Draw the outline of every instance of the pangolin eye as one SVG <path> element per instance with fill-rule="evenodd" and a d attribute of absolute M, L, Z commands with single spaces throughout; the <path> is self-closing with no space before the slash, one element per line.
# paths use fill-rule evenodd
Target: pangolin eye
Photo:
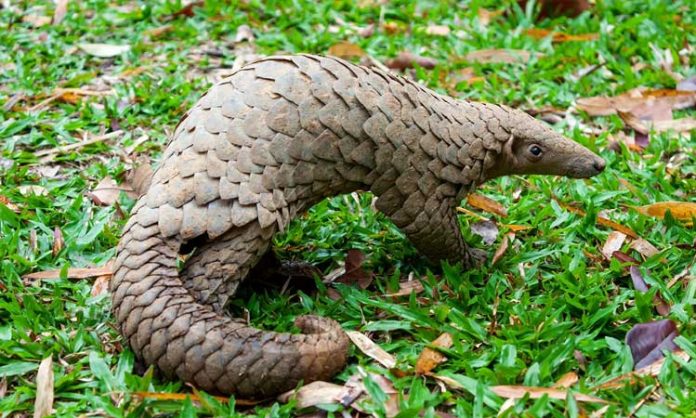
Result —
<path fill-rule="evenodd" d="M 537 157 L 541 155 L 543 151 L 538 145 L 533 145 L 529 148 L 529 152 L 534 156 L 538 156 Z"/>

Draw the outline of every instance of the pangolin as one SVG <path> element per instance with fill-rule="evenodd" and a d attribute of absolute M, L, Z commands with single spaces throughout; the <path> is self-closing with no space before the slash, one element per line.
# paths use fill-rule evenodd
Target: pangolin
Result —
<path fill-rule="evenodd" d="M 549 174 L 580 178 L 593 176 L 604 170 L 604 160 L 523 112 L 505 106 L 451 99 L 407 79 L 376 69 L 357 66 L 337 58 L 307 55 L 265 57 L 240 69 L 211 88 L 183 117 L 166 148 L 148 191 L 136 202 L 119 243 L 111 286 L 113 310 L 120 331 L 138 358 L 170 378 L 179 378 L 207 391 L 261 399 L 295 387 L 298 383 L 329 379 L 344 367 L 349 340 L 336 321 L 311 315 L 297 318 L 300 334 L 267 332 L 223 315 L 224 305 L 271 244 L 273 234 L 284 230 L 289 221 L 323 198 L 357 190 L 369 190 L 377 197 L 375 206 L 398 226 L 419 251 L 434 261 L 447 260 L 471 266 L 472 259 L 460 231 L 454 208 L 473 188 L 491 178 L 513 174 Z M 196 242 L 197 248 L 179 271 L 176 262 L 185 243 Z"/>

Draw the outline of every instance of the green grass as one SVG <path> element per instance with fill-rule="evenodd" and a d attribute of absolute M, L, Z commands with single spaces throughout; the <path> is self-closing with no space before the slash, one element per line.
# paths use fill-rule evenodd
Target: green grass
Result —
<path fill-rule="evenodd" d="M 14 9 L 0 9 L 0 103 L 18 99 L 17 103 L 0 111 L 0 194 L 17 207 L 17 213 L 0 203 L 0 385 L 7 392 L 0 400 L 1 416 L 24 416 L 33 410 L 36 371 L 42 358 L 54 357 L 56 416 L 99 415 L 113 416 L 230 415 L 288 416 L 299 413 L 292 404 L 267 403 L 244 409 L 206 397 L 205 402 L 140 400 L 132 394 L 139 391 L 188 392 L 182 382 L 165 382 L 133 372 L 133 358 L 114 329 L 108 295 L 90 296 L 91 280 L 24 281 L 21 276 L 32 271 L 101 265 L 112 257 L 124 221 L 119 210 L 126 212 L 134 202 L 122 194 L 118 207 L 98 207 L 86 195 L 104 176 L 119 178 L 130 167 L 122 152 L 144 133 L 151 138 L 135 150 L 139 155 L 157 158 L 180 116 L 207 88 L 206 72 L 232 66 L 242 47 L 233 43 L 238 25 L 251 25 L 259 55 L 281 51 L 324 53 L 337 41 L 350 40 L 383 62 L 405 49 L 440 61 L 435 70 L 416 70 L 418 80 L 444 93 L 446 76 L 470 65 L 458 58 L 479 48 L 515 48 L 544 53 L 527 64 L 472 64 L 481 82 L 457 84 L 458 97 L 503 103 L 529 110 L 550 106 L 566 109 L 579 97 L 617 94 L 635 87 L 674 88 L 675 82 L 661 66 L 654 50 L 670 50 L 676 74 L 695 76 L 696 15 L 689 0 L 597 1 L 596 8 L 577 17 L 538 21 L 511 2 L 390 2 L 386 5 L 358 7 L 349 2 L 279 1 L 209 2 L 191 17 L 170 18 L 181 6 L 177 3 L 89 1 L 71 3 L 64 23 L 36 28 L 21 19 L 26 15 L 52 15 L 51 1 L 11 2 Z M 549 386 L 570 370 L 581 376 L 576 392 L 592 393 L 612 402 L 605 416 L 693 416 L 696 405 L 696 362 L 668 361 L 659 375 L 621 388 L 592 392 L 592 386 L 632 369 L 633 361 L 623 339 L 634 324 L 659 318 L 652 308 L 652 293 L 657 291 L 673 306 L 669 317 L 679 325 L 679 346 L 696 357 L 696 299 L 695 230 L 669 218 L 662 220 L 642 216 L 629 207 L 667 200 L 696 200 L 696 134 L 655 135 L 642 155 L 623 147 L 618 153 L 606 149 L 610 138 L 624 128 L 619 117 L 592 118 L 574 115 L 583 125 L 598 128 L 601 133 L 592 137 L 562 121 L 556 128 L 603 155 L 609 163 L 605 174 L 585 181 L 549 177 L 505 178 L 486 184 L 480 192 L 505 205 L 510 215 L 501 222 L 534 227 L 519 233 L 501 262 L 468 272 L 456 267 L 430 268 L 384 217 L 369 210 L 370 196 L 361 196 L 360 203 L 341 197 L 321 203 L 276 240 L 281 256 L 311 261 L 331 270 L 351 246 L 368 254 L 367 266 L 379 276 L 368 290 L 338 285 L 342 303 L 333 302 L 320 282 L 317 291 L 279 293 L 276 287 L 245 289 L 233 303 L 233 313 L 247 309 L 254 324 L 276 330 L 289 329 L 296 314 L 315 313 L 332 317 L 348 329 L 363 331 L 398 359 L 398 369 L 410 371 L 423 348 L 444 331 L 453 334 L 454 344 L 436 372 L 462 382 L 466 388 L 442 392 L 435 380 L 407 374 L 400 378 L 353 348 L 348 366 L 334 381 L 343 382 L 360 368 L 387 376 L 400 393 L 401 416 L 435 416 L 442 411 L 458 416 L 495 416 L 504 400 L 488 392 L 491 385 L 509 384 Z M 634 230 L 661 251 L 640 266 L 653 290 L 646 296 L 635 293 L 626 269 L 618 261 L 604 262 L 599 251 L 611 230 L 594 223 L 599 212 Z M 507 416 L 578 416 L 600 406 L 543 398 L 518 400 Z M 87 133 L 93 136 L 119 127 L 125 135 L 60 156 L 47 165 L 60 167 L 55 175 L 46 175 L 35 152 L 73 143 Z M 60 87 L 111 86 L 113 95 L 83 99 L 77 104 L 57 100 L 33 111 L 26 111 Z M 597 41 L 556 44 L 523 36 L 524 29 L 542 27 L 575 34 L 600 33 Z M 361 26 L 383 19 L 408 28 L 409 32 L 361 37 L 336 24 L 336 18 Z M 94 58 L 76 49 L 80 42 L 103 42 L 132 45 L 128 53 L 109 59 Z M 413 271 L 426 288 L 420 295 L 395 299 L 382 296 Z M 502 238 L 488 248 L 467 228 L 476 218 L 460 217 L 467 241 L 493 255 Z M 478 7 L 508 11 L 484 28 L 477 21 Z M 425 35 L 428 24 L 450 25 L 453 34 L 447 37 Z M 369 385 L 373 399 L 367 409 L 383 415 L 380 391 Z M 53 229 L 60 228 L 66 243 L 56 255 L 52 253 Z M 22 185 L 38 185 L 46 189 L 44 197 L 21 194 Z M 584 217 L 569 213 L 553 200 L 582 207 L 589 214 Z M 668 288 L 666 284 L 686 268 L 691 276 Z M 168 25 L 173 28 L 157 38 L 147 35 L 146 31 Z M 684 163 L 668 170 L 670 158 L 684 153 Z M 578 80 L 577 71 L 599 64 L 603 66 Z M 587 359 L 582 368 L 574 354 L 577 350 Z M 695 116 L 692 109 L 676 115 Z"/>

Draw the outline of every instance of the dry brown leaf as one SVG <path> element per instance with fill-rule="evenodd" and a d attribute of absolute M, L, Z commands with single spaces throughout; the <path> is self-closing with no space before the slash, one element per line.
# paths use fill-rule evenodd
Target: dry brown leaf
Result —
<path fill-rule="evenodd" d="M 572 372 L 568 372 L 561 376 L 552 387 L 555 388 L 563 388 L 567 389 L 574 385 L 579 381 L 579 377 L 576 373 L 571 371 Z"/>
<path fill-rule="evenodd" d="M 489 213 L 497 215 L 501 217 L 507 217 L 507 210 L 499 203 L 489 198 L 476 193 L 472 193 L 467 196 L 467 200 L 468 204 L 474 207 Z"/>
<path fill-rule="evenodd" d="M 648 376 L 655 377 L 659 374 L 666 359 L 663 358 L 649 365 L 638 370 L 629 372 L 592 387 L 593 390 L 601 390 L 622 388 L 627 384 L 632 384 L 638 382 L 640 378 Z M 685 362 L 689 361 L 690 357 L 686 352 L 679 350 L 672 352 L 673 356 L 681 359 Z"/>
<path fill-rule="evenodd" d="M 494 265 L 503 257 L 508 248 L 510 243 L 515 237 L 515 232 L 507 232 L 503 237 L 500 247 L 496 250 L 490 264 Z"/>
<path fill-rule="evenodd" d="M 692 202 L 686 202 L 666 201 L 638 207 L 635 208 L 638 212 L 644 215 L 653 217 L 663 219 L 668 210 L 674 219 L 678 220 L 689 226 L 693 226 L 693 219 L 696 218 L 696 203 Z"/>
<path fill-rule="evenodd" d="M 446 356 L 434 349 L 427 346 L 421 353 L 416 363 L 415 372 L 418 375 L 423 375 L 428 374 L 439 364 L 447 360 Z M 443 333 L 429 345 L 436 347 L 448 348 L 452 346 L 453 342 L 452 337 L 449 333 Z"/>
<path fill-rule="evenodd" d="M 614 230 L 622 233 L 632 238 L 637 239 L 639 235 L 634 231 L 627 227 L 610 220 L 607 218 L 597 215 L 597 223 L 601 225 L 606 226 Z M 585 216 L 587 214 L 582 210 L 580 209 L 561 202 L 559 203 L 562 207 L 569 211 L 577 214 L 581 216 Z"/>
<path fill-rule="evenodd" d="M 25 196 L 33 195 L 40 196 L 44 196 L 48 194 L 48 190 L 45 187 L 37 185 L 23 185 L 16 188 L 20 193 Z"/>
<path fill-rule="evenodd" d="M 142 34 L 151 38 L 158 38 L 163 35 L 170 32 L 174 29 L 174 25 L 166 25 L 162 26 L 146 30 Z"/>
<path fill-rule="evenodd" d="M 194 15 L 194 8 L 200 7 L 204 6 L 205 2 L 204 0 L 196 0 L 198 1 L 193 1 L 187 4 L 179 10 L 173 13 L 169 18 L 171 19 L 176 18 L 180 16 L 193 17 Z"/>
<path fill-rule="evenodd" d="M 255 37 L 250 27 L 245 24 L 241 24 L 237 29 L 234 42 L 236 43 L 247 42 L 254 42 Z"/>
<path fill-rule="evenodd" d="M 52 256 L 56 257 L 64 247 L 64 238 L 61 230 L 59 227 L 55 227 L 53 233 Z"/>
<path fill-rule="evenodd" d="M 659 132 L 674 131 L 680 133 L 684 132 L 688 132 L 696 129 L 696 119 L 692 118 L 679 118 L 681 119 L 667 120 L 658 120 L 647 124 L 649 128 L 659 133 Z"/>
<path fill-rule="evenodd" d="M 401 71 L 411 68 L 414 68 L 416 65 L 426 69 L 432 69 L 438 64 L 436 59 L 421 56 L 405 51 L 400 53 L 397 57 L 386 62 L 386 66 L 389 68 Z"/>
<path fill-rule="evenodd" d="M 650 287 L 645 280 L 639 268 L 635 263 L 630 266 L 629 271 L 633 284 L 636 290 L 644 293 L 649 291 Z M 664 300 L 659 292 L 657 292 L 654 297 L 653 302 L 657 312 L 661 315 L 665 316 L 669 315 L 671 310 L 671 306 Z"/>
<path fill-rule="evenodd" d="M 535 7 L 539 8 L 539 19 L 544 19 L 548 17 L 564 16 L 575 17 L 591 7 L 590 1 L 586 0 L 535 0 Z M 528 0 L 518 0 L 518 3 L 523 10 L 526 6 Z"/>
<path fill-rule="evenodd" d="M 601 252 L 607 260 L 611 261 L 615 252 L 620 250 L 627 237 L 627 235 L 621 232 L 616 231 L 612 231 L 608 236 L 606 241 L 602 247 Z"/>
<path fill-rule="evenodd" d="M 340 42 L 331 46 L 328 51 L 328 55 L 346 59 L 357 58 L 363 57 L 365 54 L 364 50 L 359 46 L 355 44 L 348 42 Z"/>
<path fill-rule="evenodd" d="M 92 297 L 100 296 L 99 295 L 108 293 L 109 289 L 110 280 L 112 276 L 111 274 L 107 275 L 98 276 L 94 282 L 92 286 L 90 293 Z"/>
<path fill-rule="evenodd" d="M 612 97 L 598 96 L 578 99 L 576 103 L 577 108 L 586 112 L 591 116 L 605 116 L 615 114 L 620 111 L 623 112 L 630 112 L 637 108 L 645 106 L 645 107 L 666 106 L 672 109 L 682 109 L 694 106 L 696 103 L 696 92 L 673 90 L 664 90 L 642 89 L 638 88 L 627 92 L 617 96 Z"/>
<path fill-rule="evenodd" d="M 133 396 L 140 399 L 147 399 L 165 401 L 182 401 L 188 398 L 193 402 L 200 402 L 201 399 L 199 395 L 195 393 L 172 393 L 150 392 L 134 392 Z M 263 401 L 255 401 L 236 398 L 234 402 L 238 405 L 245 406 L 252 406 L 258 404 Z M 229 402 L 229 398 L 219 396 L 207 395 L 212 397 L 225 404 Z"/>
<path fill-rule="evenodd" d="M 125 180 L 124 184 L 127 184 L 135 193 L 139 197 L 143 195 L 148 190 L 152 180 L 153 172 L 151 165 L 148 163 L 143 163 L 125 173 Z"/>
<path fill-rule="evenodd" d="M 504 13 L 504 10 L 498 10 L 490 11 L 484 8 L 479 8 L 477 12 L 478 18 L 479 23 L 484 27 L 489 25 L 491 21 Z"/>
<path fill-rule="evenodd" d="M 425 290 L 421 282 L 417 280 L 411 280 L 407 281 L 399 282 L 399 290 L 393 293 L 384 294 L 388 297 L 392 297 L 409 296 L 412 292 L 417 294 Z"/>
<path fill-rule="evenodd" d="M 112 178 L 107 176 L 98 183 L 94 190 L 88 193 L 88 195 L 95 204 L 103 206 L 110 206 L 117 202 L 119 196 L 121 191 L 128 192 L 134 192 L 131 189 L 118 186 Z"/>
<path fill-rule="evenodd" d="M 48 16 L 30 14 L 22 17 L 22 21 L 31 25 L 35 28 L 41 27 L 50 24 L 52 20 L 52 18 Z"/>
<path fill-rule="evenodd" d="M 524 50 L 508 49 L 487 49 L 485 50 L 481 50 L 473 51 L 464 56 L 464 60 L 468 62 L 489 63 L 526 63 L 533 57 L 541 57 L 544 55 L 540 53 L 533 53 Z"/>
<path fill-rule="evenodd" d="M 429 25 L 426 29 L 426 34 L 436 36 L 447 36 L 449 35 L 451 31 L 449 26 L 445 25 Z"/>
<path fill-rule="evenodd" d="M 54 374 L 52 366 L 52 357 L 50 356 L 42 360 L 38 369 L 36 377 L 36 396 L 34 404 L 34 418 L 41 418 L 49 415 L 52 413 L 52 409 L 54 397 Z"/>
<path fill-rule="evenodd" d="M 492 245 L 496 240 L 499 232 L 498 227 L 495 222 L 491 221 L 478 221 L 470 224 L 470 229 L 472 233 L 481 237 L 485 245 Z"/>
<path fill-rule="evenodd" d="M 629 246 L 630 248 L 635 250 L 642 255 L 647 258 L 649 258 L 659 253 L 659 250 L 649 242 L 642 238 L 638 238 L 632 242 Z"/>
<path fill-rule="evenodd" d="M 0 204 L 4 205 L 13 212 L 17 213 L 21 212 L 20 208 L 15 204 L 9 200 L 10 199 L 3 195 L 0 195 Z"/>
<path fill-rule="evenodd" d="M 673 341 L 679 334 L 675 321 L 667 319 L 635 325 L 626 335 L 626 344 L 630 347 L 632 354 L 636 371 L 644 368 L 665 357 L 662 351 L 675 351 L 679 348 Z"/>
<path fill-rule="evenodd" d="M 82 279 L 101 276 L 112 276 L 112 270 L 111 261 L 104 266 L 88 268 L 69 268 L 67 271 L 67 279 Z M 60 277 L 61 270 L 50 270 L 38 272 L 30 273 L 22 276 L 23 279 L 28 280 L 59 279 Z"/>
<path fill-rule="evenodd" d="M 511 232 L 518 232 L 528 230 L 532 228 L 529 226 L 524 225 L 508 224 L 504 224 L 504 226 L 508 228 Z"/>
<path fill-rule="evenodd" d="M 566 42 L 583 41 L 593 41 L 599 39 L 599 35 L 595 33 L 591 33 L 575 35 L 559 32 L 555 32 L 544 29 L 536 28 L 532 28 L 525 31 L 524 34 L 525 34 L 536 39 L 542 39 L 551 36 L 553 42 L 560 43 Z"/>
<path fill-rule="evenodd" d="M 356 331 L 346 331 L 346 333 L 353 343 L 366 355 L 374 359 L 385 367 L 390 369 L 396 366 L 396 359 L 365 335 Z"/>
<path fill-rule="evenodd" d="M 389 35 L 392 35 L 405 32 L 407 29 L 405 25 L 403 23 L 394 21 L 387 21 L 383 23 L 381 27 L 383 31 Z"/>
<path fill-rule="evenodd" d="M 357 284 L 361 289 L 365 289 L 370 285 L 374 278 L 374 274 L 364 270 L 362 265 L 366 258 L 365 254 L 361 251 L 356 249 L 349 249 L 346 254 L 344 265 L 344 272 L 333 280 L 331 281 L 343 283 L 349 285 L 353 285 Z"/>
<path fill-rule="evenodd" d="M 296 399 L 296 407 L 300 409 L 311 407 L 321 404 L 336 404 L 340 403 L 341 398 L 346 391 L 346 387 L 322 381 L 314 381 L 296 390 L 292 390 L 284 393 L 278 396 L 279 401 L 285 403 L 292 399 Z"/>
<path fill-rule="evenodd" d="M 53 25 L 57 25 L 62 22 L 67 13 L 68 6 L 69 0 L 56 0 L 56 6 L 53 17 L 52 22 Z"/>
<path fill-rule="evenodd" d="M 493 393 L 504 398 L 518 399 L 527 396 L 532 399 L 537 399 L 547 395 L 549 398 L 565 400 L 568 395 L 568 391 L 564 389 L 511 385 L 498 385 L 490 388 Z M 577 402 L 589 402 L 606 404 L 607 401 L 597 397 L 580 393 L 571 393 Z"/>
<path fill-rule="evenodd" d="M 108 58 L 117 56 L 129 51 L 131 49 L 130 45 L 123 45 L 100 43 L 81 43 L 76 46 L 89 55 L 101 58 Z"/>

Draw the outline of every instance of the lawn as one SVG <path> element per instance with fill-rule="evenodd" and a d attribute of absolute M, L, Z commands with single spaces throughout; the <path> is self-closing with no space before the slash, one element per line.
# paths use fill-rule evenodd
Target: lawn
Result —
<path fill-rule="evenodd" d="M 30 416 L 36 407 L 59 416 L 290 416 L 320 411 L 331 416 L 355 416 L 357 410 L 376 416 L 505 416 L 696 416 L 696 233 L 687 203 L 696 204 L 696 110 L 696 13 L 690 0 L 600 0 L 578 16 L 542 17 L 512 1 L 254 1 L 158 2 L 70 1 L 65 14 L 51 1 L 4 1 L 0 9 L 0 410 L 3 416 Z M 584 180 L 537 176 L 503 178 L 487 183 L 476 192 L 499 204 L 506 216 L 486 205 L 463 201 L 459 218 L 466 240 L 489 257 L 479 268 L 467 271 L 458 266 L 428 264 L 383 215 L 372 212 L 370 194 L 342 196 L 320 203 L 276 239 L 276 251 L 282 259 L 311 262 L 322 271 L 312 279 L 272 280 L 246 285 L 231 304 L 231 313 L 249 318 L 253 325 L 278 331 L 292 330 L 295 316 L 310 313 L 332 317 L 346 329 L 360 332 L 388 353 L 387 359 L 375 360 L 353 346 L 346 369 L 331 382 L 338 386 L 350 381 L 364 392 L 360 399 L 302 408 L 307 393 L 289 402 L 271 400 L 250 406 L 242 399 L 215 398 L 179 382 L 166 382 L 139 366 L 117 332 L 110 311 L 108 266 L 141 180 L 147 177 L 147 161 L 155 165 L 181 115 L 217 80 L 242 62 L 280 52 L 335 53 L 400 72 L 440 92 L 460 98 L 508 104 L 552 122 L 554 128 L 603 156 L 609 165 L 602 175 Z M 653 370 L 628 377 L 636 362 L 625 338 L 634 325 L 669 318 L 679 334 L 667 338 L 674 349 Z M 375 275 L 373 280 L 324 283 L 339 269 L 351 247 L 365 254 L 363 269 Z M 665 201 L 680 202 L 662 217 L 639 209 Z M 658 89 L 658 93 L 629 94 L 613 101 L 583 99 L 596 96 L 616 96 L 638 88 Z M 666 338 L 651 327 L 637 342 L 651 347 Z M 517 50 L 509 56 L 497 51 L 483 57 L 474 50 Z M 669 130 L 639 118 L 666 119 Z M 523 396 L 507 401 L 512 390 L 522 391 Z"/>

